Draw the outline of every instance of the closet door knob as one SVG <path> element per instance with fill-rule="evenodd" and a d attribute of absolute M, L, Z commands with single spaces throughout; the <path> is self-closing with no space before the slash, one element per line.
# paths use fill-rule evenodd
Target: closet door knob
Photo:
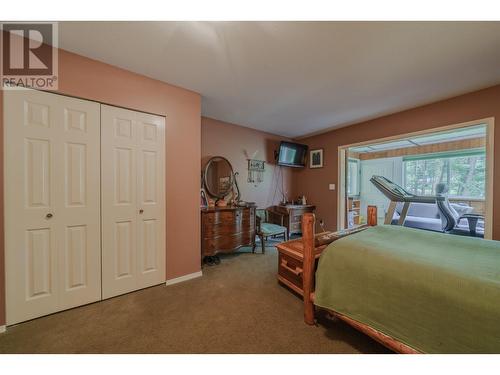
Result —
<path fill-rule="evenodd" d="M 51 217 L 52 219 L 53 215 L 52 213 L 48 213 L 47 215 L 46 213 L 46 218 L 50 219 Z"/>
<path fill-rule="evenodd" d="M 141 214 L 145 211 L 142 209 L 140 209 L 139 212 Z"/>

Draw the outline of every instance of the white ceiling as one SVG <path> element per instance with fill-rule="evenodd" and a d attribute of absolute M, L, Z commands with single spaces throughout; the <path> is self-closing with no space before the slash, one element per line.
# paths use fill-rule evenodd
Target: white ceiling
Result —
<path fill-rule="evenodd" d="M 285 136 L 295 137 L 344 126 L 500 83 L 500 22 L 60 22 L 59 27 L 59 44 L 61 48 L 71 51 L 198 92 L 202 95 L 202 115 Z"/>

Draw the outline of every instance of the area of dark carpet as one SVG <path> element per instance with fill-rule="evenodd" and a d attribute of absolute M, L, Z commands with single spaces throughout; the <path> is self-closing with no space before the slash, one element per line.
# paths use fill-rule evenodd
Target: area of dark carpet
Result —
<path fill-rule="evenodd" d="M 265 256 L 259 253 L 253 254 L 247 249 L 223 257 L 220 265 L 203 268 L 203 277 L 170 286 L 161 285 L 37 319 L 8 328 L 6 333 L 0 334 L 0 353 L 388 353 L 386 349 L 374 341 L 343 323 L 320 317 L 318 326 L 307 326 L 303 321 L 302 300 L 276 282 L 277 254 L 275 247 L 268 247 Z"/>

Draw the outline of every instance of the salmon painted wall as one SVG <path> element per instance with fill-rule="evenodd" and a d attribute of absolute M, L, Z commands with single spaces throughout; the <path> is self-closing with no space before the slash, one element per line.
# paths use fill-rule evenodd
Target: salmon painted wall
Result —
<path fill-rule="evenodd" d="M 310 198 L 310 202 L 317 206 L 316 216 L 318 220 L 323 219 L 327 229 L 336 229 L 337 223 L 338 163 L 338 146 L 418 131 L 490 117 L 494 117 L 496 121 L 494 140 L 494 165 L 493 222 L 493 239 L 500 239 L 500 84 L 493 87 L 386 116 L 335 130 L 318 135 L 300 139 L 300 142 L 308 144 L 311 149 L 324 148 L 324 167 L 319 169 L 306 169 L 294 171 L 293 176 L 294 195 L 304 194 Z M 329 183 L 336 183 L 336 190 L 331 192 L 328 188 Z"/>
<path fill-rule="evenodd" d="M 203 117 L 201 121 L 202 127 L 202 153 L 201 168 L 203 168 L 210 157 L 217 156 L 222 156 L 228 159 L 232 165 L 235 172 L 239 172 L 237 179 L 241 194 L 242 200 L 255 202 L 261 209 L 280 202 L 282 196 L 277 187 L 281 185 L 281 172 L 283 177 L 283 189 L 291 199 L 292 187 L 292 176 L 290 168 L 280 168 L 276 166 L 274 158 L 274 151 L 278 149 L 281 140 L 287 140 L 287 138 L 278 136 L 241 126 Z M 248 174 L 248 164 L 247 159 L 251 157 L 256 153 L 253 158 L 266 161 L 264 179 L 262 183 L 256 184 L 247 182 Z"/>
<path fill-rule="evenodd" d="M 167 208 L 166 255 L 166 274 L 169 279 L 200 271 L 200 242 L 199 197 L 200 175 L 199 170 L 201 142 L 201 98 L 199 94 L 152 79 L 62 50 L 59 50 L 59 93 L 141 111 L 166 116 L 166 204 Z M 3 225 L 3 139 L 0 144 L 2 159 L 0 163 L 0 192 L 1 196 L 0 203 L 1 216 L 0 231 L 0 325 L 5 324 L 5 289 Z M 3 96 L 0 89 L 0 124 L 3 136 L 3 113 L 1 109 L 3 102 Z"/>

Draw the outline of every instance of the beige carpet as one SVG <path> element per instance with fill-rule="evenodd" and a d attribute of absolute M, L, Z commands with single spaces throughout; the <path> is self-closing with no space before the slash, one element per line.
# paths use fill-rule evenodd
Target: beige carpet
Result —
<path fill-rule="evenodd" d="M 249 253 L 247 248 L 236 254 L 222 257 L 221 265 L 203 268 L 203 277 L 172 286 L 161 285 L 107 300 L 33 320 L 8 328 L 7 332 L 0 335 L 0 353 L 388 353 L 386 349 L 369 338 L 339 321 L 333 322 L 323 317 L 318 327 L 307 326 L 303 323 L 301 299 L 276 282 L 277 253 L 274 247 L 269 247 L 265 255 Z"/>

